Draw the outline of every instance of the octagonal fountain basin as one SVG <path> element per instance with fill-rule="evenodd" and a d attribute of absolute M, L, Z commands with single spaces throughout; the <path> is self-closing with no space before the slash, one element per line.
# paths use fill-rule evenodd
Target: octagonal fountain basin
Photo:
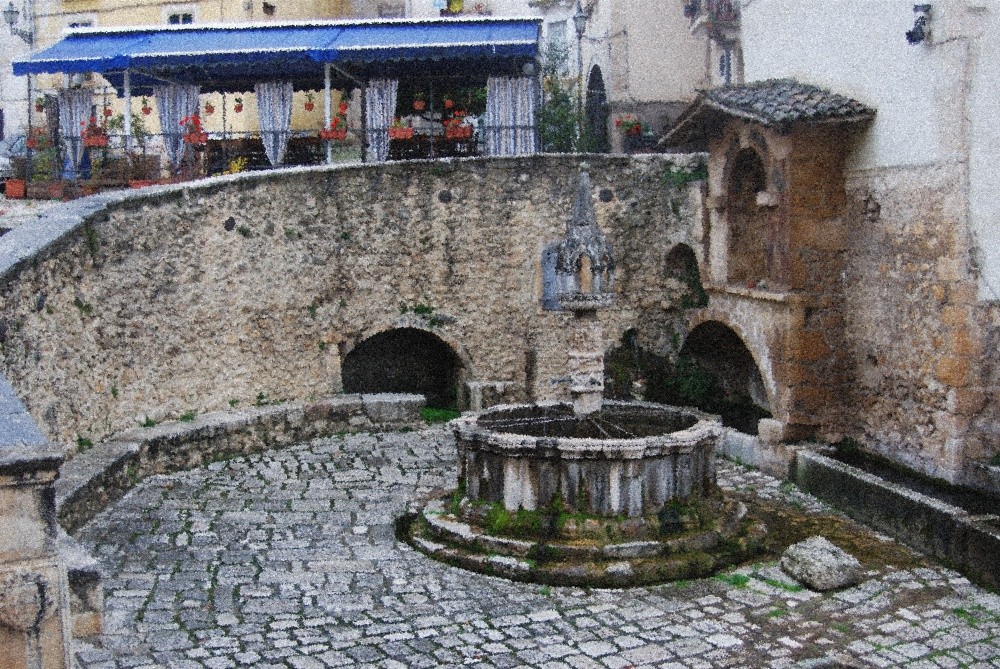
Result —
<path fill-rule="evenodd" d="M 454 422 L 459 462 L 459 484 L 471 502 L 502 502 L 507 511 L 532 510 L 550 506 L 558 497 L 569 512 L 606 516 L 624 515 L 635 518 L 657 510 L 670 501 L 711 495 L 715 487 L 714 451 L 722 430 L 718 418 L 693 410 L 648 403 L 606 402 L 600 410 L 584 416 L 576 416 L 570 404 L 499 406 L 476 417 L 465 417 Z"/>
<path fill-rule="evenodd" d="M 723 431 L 718 418 L 690 409 L 638 402 L 605 402 L 599 410 L 579 416 L 570 404 L 502 406 L 452 422 L 457 442 L 459 475 L 458 488 L 415 504 L 402 527 L 407 541 L 430 556 L 468 569 L 521 580 L 551 584 L 622 587 L 704 576 L 752 557 L 759 549 L 765 528 L 747 516 L 743 503 L 724 497 L 715 482 L 715 446 Z"/>

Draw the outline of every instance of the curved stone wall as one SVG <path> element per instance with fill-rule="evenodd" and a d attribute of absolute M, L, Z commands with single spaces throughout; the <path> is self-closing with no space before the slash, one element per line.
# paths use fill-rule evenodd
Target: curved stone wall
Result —
<path fill-rule="evenodd" d="M 529 158 L 422 162 L 297 169 L 223 177 L 185 185 L 84 199 L 5 236 L 0 244 L 0 340 L 4 373 L 46 435 L 72 450 L 143 422 L 283 400 L 306 400 L 340 391 L 341 357 L 367 336 L 400 326 L 426 329 L 453 343 L 466 364 L 468 381 L 513 381 L 512 399 L 558 399 L 565 391 L 564 314 L 540 309 L 542 248 L 561 237 L 568 218 L 580 156 L 537 156 Z M 632 326 L 654 351 L 670 346 L 663 325 L 680 317 L 670 297 L 684 289 L 664 271 L 666 255 L 676 243 L 686 242 L 700 205 L 697 186 L 675 186 L 669 176 L 698 159 L 691 156 L 589 156 L 598 219 L 618 254 L 620 304 L 603 317 L 608 346 Z"/>

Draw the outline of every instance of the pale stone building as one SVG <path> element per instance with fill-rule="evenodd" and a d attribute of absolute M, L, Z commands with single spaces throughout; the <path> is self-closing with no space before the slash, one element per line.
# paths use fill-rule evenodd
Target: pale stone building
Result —
<path fill-rule="evenodd" d="M 800 118 L 816 139 L 799 143 L 788 128 L 776 134 L 738 105 L 723 110 L 710 95 L 699 103 L 706 112 L 688 117 L 687 136 L 700 135 L 710 146 L 709 212 L 703 271 L 726 295 L 743 291 L 748 310 L 775 299 L 786 287 L 763 283 L 740 263 L 741 216 L 764 212 L 775 221 L 767 235 L 794 223 L 798 203 L 812 201 L 814 224 L 791 232 L 790 258 L 808 258 L 807 268 L 836 267 L 825 275 L 823 291 L 831 294 L 835 311 L 807 309 L 800 322 L 787 324 L 786 342 L 819 325 L 810 357 L 836 362 L 824 378 L 807 380 L 786 367 L 774 367 L 770 382 L 779 394 L 807 381 L 827 386 L 811 396 L 825 399 L 807 410 L 818 435 L 832 442 L 846 435 L 896 461 L 950 481 L 996 488 L 999 484 L 998 449 L 997 343 L 1000 332 L 1000 200 L 996 186 L 1000 174 L 994 158 L 1000 134 L 995 122 L 1000 103 L 1000 13 L 995 3 L 962 0 L 915 6 L 905 2 L 758 0 L 741 3 L 737 41 L 747 84 L 741 91 L 772 89 L 781 81 L 797 82 L 847 97 L 875 111 L 873 119 L 848 134 L 818 118 Z M 740 157 L 758 162 L 756 198 L 741 205 L 739 185 L 751 177 Z M 742 338 L 759 363 L 776 353 L 763 339 L 750 332 Z M 821 241 L 824 250 L 813 253 L 795 238 Z"/>

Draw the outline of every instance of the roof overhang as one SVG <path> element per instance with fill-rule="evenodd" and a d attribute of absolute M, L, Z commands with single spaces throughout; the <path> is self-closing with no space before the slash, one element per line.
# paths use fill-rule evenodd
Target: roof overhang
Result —
<path fill-rule="evenodd" d="M 865 122 L 874 118 L 876 111 L 855 100 L 810 85 L 788 80 L 769 80 L 738 86 L 730 86 L 702 91 L 658 142 L 663 146 L 704 146 L 709 138 L 718 134 L 723 124 L 730 119 L 740 119 L 785 133 L 792 131 L 797 126 L 811 126 Z"/>

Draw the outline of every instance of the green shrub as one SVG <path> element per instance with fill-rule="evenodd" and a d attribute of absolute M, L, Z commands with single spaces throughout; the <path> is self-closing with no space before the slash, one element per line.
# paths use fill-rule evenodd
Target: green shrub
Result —
<path fill-rule="evenodd" d="M 457 410 L 431 407 L 423 407 L 421 410 L 421 416 L 426 423 L 431 424 L 447 422 L 456 418 L 460 417 L 461 413 Z"/>

